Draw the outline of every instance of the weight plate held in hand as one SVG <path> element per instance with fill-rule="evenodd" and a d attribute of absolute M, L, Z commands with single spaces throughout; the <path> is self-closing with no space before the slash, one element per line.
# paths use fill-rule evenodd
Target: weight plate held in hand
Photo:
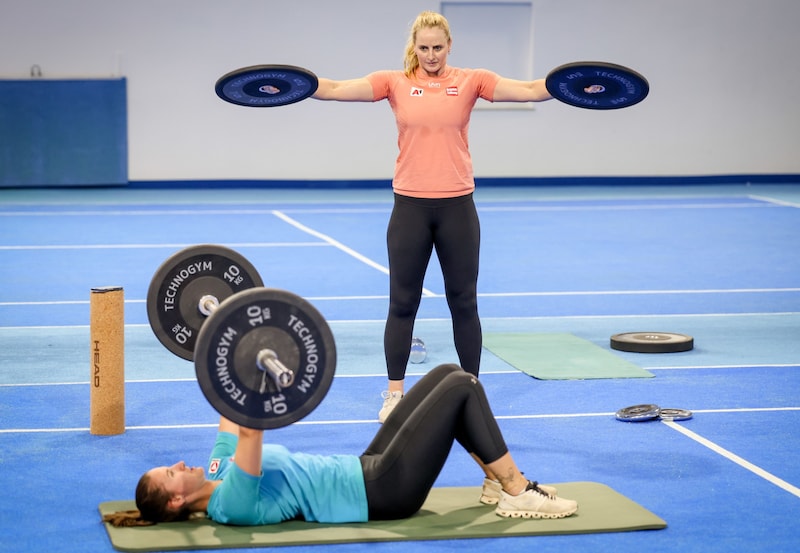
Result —
<path fill-rule="evenodd" d="M 554 69 L 546 76 L 545 84 L 548 91 L 555 99 L 576 107 L 599 110 L 619 109 L 634 105 L 645 99 L 649 93 L 649 84 L 646 78 L 630 68 L 611 63 L 586 61 L 565 64 Z"/>
<path fill-rule="evenodd" d="M 216 94 L 223 100 L 237 105 L 251 107 L 274 107 L 283 106 L 301 101 L 311 96 L 318 89 L 318 79 L 314 73 L 301 67 L 289 65 L 257 65 L 237 69 L 221 77 L 215 85 Z"/>

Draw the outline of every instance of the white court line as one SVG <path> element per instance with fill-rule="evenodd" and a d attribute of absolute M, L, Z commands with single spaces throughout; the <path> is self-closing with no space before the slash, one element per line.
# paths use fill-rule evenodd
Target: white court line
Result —
<path fill-rule="evenodd" d="M 499 420 L 559 419 L 568 418 L 607 417 L 614 417 L 614 413 L 608 412 L 600 412 L 596 413 L 549 414 L 527 415 L 505 415 L 495 416 Z M 218 423 L 196 423 L 192 424 L 160 425 L 134 426 L 127 426 L 125 430 L 150 430 L 173 429 L 210 428 L 216 427 Z M 52 428 L 30 429 L 19 428 L 15 429 L 0 429 L 0 434 L 60 432 L 88 432 L 90 428 Z M 738 408 L 734 409 L 698 410 L 692 412 L 697 413 L 713 412 L 718 413 L 732 412 L 736 413 L 747 412 L 782 411 L 800 411 L 800 407 L 785 407 L 781 408 Z M 313 425 L 366 424 L 375 423 L 378 419 L 350 419 L 348 420 L 307 421 L 299 421 L 292 424 L 300 425 Z M 675 424 L 666 421 L 662 421 L 666 424 Z"/>
<path fill-rule="evenodd" d="M 729 209 L 752 208 L 769 208 L 784 207 L 775 203 L 743 204 L 745 203 L 733 204 L 722 203 L 716 204 L 688 203 L 686 204 L 650 204 L 614 205 L 580 206 L 494 206 L 478 205 L 479 211 L 511 212 L 521 212 L 534 211 L 538 212 L 559 211 L 579 212 L 584 211 L 628 211 L 651 210 L 688 209 Z"/>
<path fill-rule="evenodd" d="M 323 234 L 308 227 L 291 218 L 279 211 L 275 211 L 274 214 L 285 222 L 300 230 L 318 238 L 377 270 L 387 275 L 389 274 L 389 269 L 375 262 L 327 235 Z"/>
<path fill-rule="evenodd" d="M 683 209 L 724 209 L 792 207 L 792 205 L 754 196 L 748 196 L 751 201 L 765 203 L 733 203 L 725 202 L 707 203 L 699 202 L 691 198 L 683 198 L 687 202 L 683 203 L 612 205 L 566 205 L 560 206 L 542 205 L 538 202 L 547 201 L 566 201 L 562 199 L 530 200 L 534 205 L 501 206 L 493 205 L 504 201 L 476 201 L 478 211 L 526 211 L 533 212 L 562 211 L 578 212 L 585 211 L 658 210 Z M 0 211 L 0 217 L 69 217 L 102 216 L 183 216 L 196 217 L 200 215 L 255 215 L 274 214 L 275 210 L 268 208 L 215 208 L 211 209 L 201 208 L 172 209 L 156 208 L 152 209 L 113 210 L 25 211 Z M 381 203 L 383 207 L 363 208 L 354 207 L 298 208 L 286 208 L 284 212 L 309 214 L 320 213 L 383 213 L 391 210 L 391 203 Z M 637 201 L 641 198 L 622 198 L 622 201 Z M 579 198 L 579 201 L 593 200 L 597 198 Z M 661 199 L 670 200 L 675 198 L 666 196 Z"/>
<path fill-rule="evenodd" d="M 483 321 L 536 321 L 600 319 L 645 319 L 698 318 L 709 317 L 714 318 L 796 316 L 800 315 L 800 312 L 760 312 L 756 313 L 707 313 L 667 314 L 659 315 L 655 314 L 589 315 L 543 316 L 481 317 Z M 19 326 L 0 326 L 0 332 L 6 330 L 59 329 L 69 329 L 90 328 L 85 324 L 77 325 L 41 325 Z M 385 319 L 328 319 L 329 324 L 385 324 Z M 417 321 L 432 322 L 451 322 L 451 318 L 429 318 L 418 318 Z M 0 302 L 0 306 L 11 305 L 36 305 L 36 303 L 26 302 Z M 132 323 L 124 325 L 126 328 L 149 327 L 148 323 Z M 90 300 L 83 300 L 64 303 L 77 303 L 88 304 Z M 133 302 L 142 303 L 146 300 L 125 300 Z M 313 298 L 307 297 L 308 301 L 318 301 Z M 43 304 L 50 305 L 50 301 Z"/>
<path fill-rule="evenodd" d="M 477 298 L 507 298 L 540 297 L 597 296 L 651 295 L 736 294 L 789 293 L 800 292 L 800 288 L 758 288 L 756 289 L 720 289 L 678 290 L 635 290 L 536 292 L 479 293 Z M 304 299 L 312 302 L 337 301 L 387 300 L 389 295 L 365 295 L 363 296 L 308 296 Z M 89 304 L 91 300 L 62 300 L 58 301 L 0 302 L 0 306 L 15 306 Z M 376 263 L 331 239 L 331 244 L 352 256 L 388 275 L 388 269 Z M 446 294 L 438 294 L 424 288 L 422 296 L 430 298 L 446 298 Z M 146 303 L 146 299 L 126 299 L 125 304 Z"/>
<path fill-rule="evenodd" d="M 742 369 L 765 368 L 779 368 L 798 367 L 800 364 L 796 363 L 785 363 L 783 364 L 767 364 L 745 365 L 720 365 L 672 366 L 650 367 L 642 367 L 643 369 L 650 370 L 682 370 L 686 369 L 690 370 L 695 369 Z"/>
<path fill-rule="evenodd" d="M 87 381 L 51 382 L 5 383 L 0 383 L 0 388 L 15 388 L 61 386 L 87 386 L 91 383 Z M 170 378 L 130 379 L 123 380 L 125 384 L 161 383 L 173 383 L 196 382 L 196 377 L 187 377 L 185 378 Z M 754 411 L 787 410 L 800 410 L 800 408 L 744 408 L 742 409 L 705 410 L 697 410 L 693 412 L 736 412 L 740 411 L 750 412 Z M 335 374 L 334 379 L 371 378 L 386 378 L 386 372 L 380 373 L 346 374 Z M 486 370 L 481 372 L 481 376 L 512 375 L 525 375 L 520 370 Z M 741 368 L 777 368 L 800 367 L 800 363 L 794 364 L 762 365 L 741 366 Z M 414 372 L 408 371 L 406 377 L 412 378 L 425 376 L 426 372 Z M 705 369 L 728 368 L 718 366 L 696 366 L 692 369 Z M 663 367 L 641 367 L 645 369 L 654 371 Z M 684 367 L 675 367 L 676 370 Z"/>
<path fill-rule="evenodd" d="M 0 212 L 0 217 L 16 217 L 20 216 L 31 217 L 47 217 L 52 216 L 56 217 L 67 216 L 77 217 L 94 216 L 179 216 L 189 216 L 194 217 L 206 215 L 214 216 L 227 215 L 266 215 L 275 214 L 275 210 L 267 208 L 257 209 L 200 209 L 163 209 L 141 210 L 84 210 L 62 211 L 6 211 Z"/>
<path fill-rule="evenodd" d="M 46 387 L 47 386 L 87 386 L 91 383 L 87 380 L 85 381 L 57 382 L 21 383 L 0 383 L 0 388 Z M 188 377 L 184 378 L 161 378 L 139 379 L 129 379 L 123 380 L 125 384 L 160 383 L 166 383 L 197 382 L 196 377 Z M 333 378 L 386 378 L 386 372 L 381 373 L 365 374 L 336 374 Z M 516 370 L 509 370 L 505 371 L 485 371 L 482 375 L 517 374 L 523 374 Z M 427 372 L 420 372 L 406 371 L 406 377 L 423 377 Z"/>
<path fill-rule="evenodd" d="M 197 244 L 98 244 L 64 245 L 0 245 L 0 250 L 10 251 L 33 250 L 78 250 L 109 249 L 183 249 Z M 229 243 L 219 244 L 232 248 L 245 248 L 300 247 L 326 247 L 330 245 L 323 242 L 269 242 L 267 243 Z"/>
<path fill-rule="evenodd" d="M 557 414 L 516 415 L 504 415 L 496 416 L 497 420 L 538 419 L 565 418 L 582 417 L 614 417 L 616 413 L 605 412 L 601 413 L 579 413 Z M 762 412 L 777 412 L 800 411 L 800 407 L 775 407 L 773 408 L 743 408 L 721 409 L 699 410 L 693 410 L 693 413 L 739 413 Z"/>
<path fill-rule="evenodd" d="M 800 411 L 800 407 L 772 407 L 770 408 L 737 408 L 717 409 L 693 410 L 693 413 L 733 413 L 756 412 Z"/>
<path fill-rule="evenodd" d="M 294 219 L 279 211 L 274 211 L 275 215 L 289 224 L 300 230 L 318 238 L 326 242 L 371 267 L 389 276 L 389 268 L 379 264 L 348 247 L 336 240 L 326 235 L 312 229 L 300 223 Z M 424 296 L 435 296 L 436 294 L 424 288 L 422 292 Z"/>
<path fill-rule="evenodd" d="M 665 314 L 631 314 L 609 315 L 575 315 L 553 316 L 529 316 L 493 317 L 481 317 L 482 320 L 501 320 L 505 321 L 518 320 L 538 320 L 543 321 L 550 320 L 613 319 L 650 319 L 673 318 L 701 318 L 705 317 L 718 318 L 745 317 L 798 316 L 800 312 L 751 312 L 747 313 L 687 313 Z M 448 319 L 425 319 L 428 320 L 450 320 Z"/>
<path fill-rule="evenodd" d="M 756 195 L 750 195 L 749 198 L 770 203 L 778 206 L 800 208 L 800 204 L 786 201 L 768 197 Z"/>
<path fill-rule="evenodd" d="M 661 421 L 666 425 L 692 439 L 733 462 L 761 477 L 773 484 L 800 498 L 800 488 L 794 486 L 772 474 L 727 450 L 681 425 L 671 421 Z"/>
<path fill-rule="evenodd" d="M 486 293 L 478 294 L 479 297 L 534 297 L 543 296 L 547 297 L 566 296 L 598 296 L 631 295 L 698 294 L 730 294 L 753 293 L 798 292 L 800 288 L 756 288 L 752 289 L 704 289 L 640 290 L 583 291 L 539 292 L 516 292 Z"/>
<path fill-rule="evenodd" d="M 207 428 L 214 428 L 218 427 L 218 423 L 197 423 L 193 424 L 159 425 L 126 426 L 124 431 L 151 430 L 173 430 Z M 75 427 L 71 428 L 12 429 L 0 429 L 0 434 L 18 434 L 57 433 L 79 432 L 84 433 L 91 432 L 89 427 Z M 378 422 L 378 419 L 366 419 L 364 420 L 343 420 L 321 421 L 298 421 L 291 424 L 293 425 L 332 425 L 355 424 L 373 424 Z"/>
<path fill-rule="evenodd" d="M 13 388 L 36 387 L 59 386 L 86 386 L 91 383 L 88 381 L 54 382 L 24 383 L 0 383 L 0 388 Z M 128 379 L 124 380 L 124 384 L 157 383 L 169 383 L 192 382 L 197 382 L 197 378 L 188 378 L 142 379 Z"/>

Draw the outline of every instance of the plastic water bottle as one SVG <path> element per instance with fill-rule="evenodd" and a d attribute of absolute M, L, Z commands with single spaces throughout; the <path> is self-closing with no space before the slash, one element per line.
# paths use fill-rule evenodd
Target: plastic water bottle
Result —
<path fill-rule="evenodd" d="M 412 338 L 411 346 L 410 355 L 409 359 L 411 363 L 419 364 L 424 362 L 426 358 L 427 354 L 426 348 L 424 342 L 420 339 L 416 337 Z"/>

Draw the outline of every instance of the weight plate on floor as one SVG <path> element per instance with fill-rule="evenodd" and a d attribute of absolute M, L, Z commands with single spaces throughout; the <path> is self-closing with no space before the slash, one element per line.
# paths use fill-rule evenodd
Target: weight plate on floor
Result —
<path fill-rule="evenodd" d="M 651 404 L 638 404 L 618 410 L 615 415 L 618 420 L 626 422 L 641 422 L 653 420 L 659 418 L 660 409 L 657 405 Z"/>
<path fill-rule="evenodd" d="M 665 353 L 684 352 L 693 349 L 694 342 L 692 337 L 687 335 L 667 332 L 631 332 L 613 335 L 610 339 L 610 347 L 615 350 L 639 353 Z"/>
<path fill-rule="evenodd" d="M 642 75 L 629 68 L 612 63 L 587 61 L 564 64 L 554 69 L 547 75 L 545 82 L 548 92 L 556 99 L 573 106 L 589 109 L 606 110 L 628 107 L 641 102 L 649 94 L 649 83 Z"/>
<path fill-rule="evenodd" d="M 160 342 L 173 353 L 186 360 L 192 360 L 198 333 L 207 318 L 199 309 L 200 299 L 207 295 L 214 296 L 220 302 L 232 295 L 247 289 L 263 285 L 263 281 L 254 266 L 237 252 L 222 246 L 206 244 L 188 247 L 168 258 L 157 270 L 149 286 L 147 297 L 147 312 L 150 325 Z"/>
<path fill-rule="evenodd" d="M 301 101 L 309 97 L 318 89 L 318 79 L 314 73 L 304 68 L 290 65 L 256 65 L 235 70 L 221 77 L 215 85 L 216 94 L 223 100 L 238 105 L 252 107 L 274 107 L 287 105 Z"/>
<path fill-rule="evenodd" d="M 692 411 L 683 409 L 667 408 L 662 408 L 659 413 L 659 417 L 661 420 L 678 421 L 682 421 L 692 419 L 693 415 Z"/>
<path fill-rule="evenodd" d="M 290 292 L 267 288 L 253 288 L 234 295 L 223 301 L 200 330 L 195 351 L 195 367 L 198 383 L 208 401 L 221 415 L 242 426 L 259 429 L 279 428 L 293 423 L 309 414 L 325 398 L 333 379 L 336 366 L 336 349 L 333 335 L 323 316 L 306 300 Z M 271 350 L 280 363 L 293 373 L 293 383 L 281 388 L 259 367 L 260 351 Z"/>

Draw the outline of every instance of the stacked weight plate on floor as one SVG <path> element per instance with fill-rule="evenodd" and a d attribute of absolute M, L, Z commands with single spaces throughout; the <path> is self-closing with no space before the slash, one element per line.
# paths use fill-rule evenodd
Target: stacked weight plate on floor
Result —
<path fill-rule="evenodd" d="M 644 422 L 656 420 L 679 421 L 689 420 L 694 416 L 690 410 L 670 408 L 661 408 L 657 405 L 653 404 L 639 404 L 620 409 L 615 414 L 615 419 L 625 422 Z"/>
<path fill-rule="evenodd" d="M 689 351 L 693 348 L 694 342 L 693 337 L 683 334 L 664 332 L 627 332 L 613 335 L 610 339 L 610 345 L 612 349 L 629 352 L 642 353 L 669 353 Z M 667 408 L 662 408 L 654 404 L 638 404 L 618 410 L 615 414 L 617 420 L 628 422 L 643 422 L 655 420 L 681 421 L 691 419 L 693 415 L 691 411 L 683 409 Z"/>

